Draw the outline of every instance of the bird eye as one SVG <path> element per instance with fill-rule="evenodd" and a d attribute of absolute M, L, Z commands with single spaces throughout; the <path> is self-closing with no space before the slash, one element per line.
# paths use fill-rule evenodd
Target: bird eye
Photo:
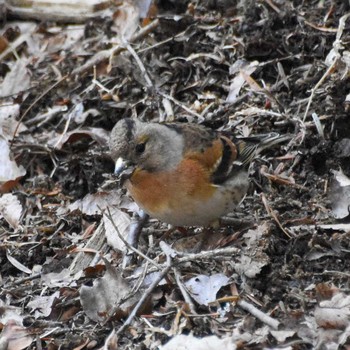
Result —
<path fill-rule="evenodd" d="M 136 153 L 140 155 L 141 154 L 145 151 L 145 143 L 140 143 L 136 145 L 135 148 Z"/>

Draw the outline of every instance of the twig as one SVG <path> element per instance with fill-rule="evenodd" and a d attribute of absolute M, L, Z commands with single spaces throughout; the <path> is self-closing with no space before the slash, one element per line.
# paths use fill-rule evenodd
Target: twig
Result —
<path fill-rule="evenodd" d="M 71 121 L 74 114 L 74 113 L 70 112 L 72 113 L 68 113 L 68 118 L 65 124 L 64 130 L 63 131 L 61 135 L 53 147 L 56 148 L 60 145 L 64 137 L 67 132 Z M 73 110 L 75 108 L 74 106 Z"/>
<path fill-rule="evenodd" d="M 330 74 L 334 69 L 334 68 L 338 62 L 338 59 L 340 58 L 336 58 L 333 62 L 331 66 L 329 66 L 329 67 L 325 73 L 317 83 L 311 90 L 311 92 L 306 109 L 304 114 L 303 121 L 304 123 L 308 113 L 315 94 L 316 90 L 321 86 L 324 81 Z"/>
<path fill-rule="evenodd" d="M 142 295 L 139 301 L 133 309 L 127 319 L 121 327 L 116 333 L 117 335 L 120 334 L 129 326 L 139 310 L 148 297 L 158 285 L 160 281 L 164 278 L 171 268 L 172 264 L 171 256 L 167 254 L 167 260 L 165 268 L 162 270 L 158 276 Z"/>
<path fill-rule="evenodd" d="M 205 119 L 201 115 L 193 111 L 182 103 L 171 96 L 167 94 L 163 93 L 159 91 L 157 92 L 163 97 L 170 100 L 174 103 L 179 106 L 187 112 L 192 115 L 198 118 L 199 121 L 203 121 Z"/>
<path fill-rule="evenodd" d="M 126 48 L 129 52 L 134 58 L 138 65 L 146 81 L 148 88 L 153 87 L 153 83 L 150 78 L 143 63 L 135 51 L 129 43 L 125 41 L 124 44 Z"/>
<path fill-rule="evenodd" d="M 136 253 L 142 257 L 150 263 L 158 269 L 156 270 L 161 270 L 161 266 L 154 262 L 154 261 L 144 254 L 139 250 L 131 245 L 121 234 L 119 231 L 119 230 L 114 221 L 110 211 L 109 207 L 107 207 L 107 212 L 106 217 L 109 219 L 113 226 L 118 236 L 128 249 L 129 249 Z"/>
<path fill-rule="evenodd" d="M 141 232 L 144 225 L 147 221 L 149 217 L 146 213 L 142 211 L 142 212 L 137 220 L 135 219 L 132 220 L 130 226 L 127 239 L 128 245 L 129 246 L 135 247 L 136 249 Z M 131 256 L 127 251 L 124 255 L 122 263 L 122 268 L 125 269 L 131 262 Z"/>
<path fill-rule="evenodd" d="M 187 253 L 177 252 L 177 255 L 181 257 L 177 259 L 176 260 L 177 265 L 178 264 L 190 261 L 202 259 L 206 259 L 218 256 L 227 255 L 235 255 L 240 253 L 241 249 L 234 247 L 228 247 L 226 248 L 221 248 L 213 250 L 207 251 L 203 251 L 199 253 Z"/>
<path fill-rule="evenodd" d="M 350 16 L 350 12 L 340 18 L 335 41 L 333 43 L 333 47 L 331 51 L 335 52 L 334 53 L 334 56 L 332 64 L 330 65 L 325 73 L 311 90 L 311 92 L 306 109 L 304 114 L 303 121 L 305 121 L 315 94 L 316 90 L 320 87 L 328 76 L 332 73 L 342 56 L 339 50 L 342 48 L 341 37 L 345 27 L 345 22 L 348 18 Z"/>
<path fill-rule="evenodd" d="M 120 46 L 116 46 L 111 49 L 107 50 L 100 51 L 84 64 L 81 66 L 73 70 L 72 75 L 77 75 L 82 73 L 87 70 L 93 66 L 97 65 L 103 61 L 106 60 L 111 56 L 116 55 L 120 53 L 125 50 L 125 47 Z M 156 28 L 159 24 L 159 20 L 157 19 L 148 25 L 143 28 L 138 32 L 131 37 L 130 42 L 134 42 L 144 37 Z"/>
<path fill-rule="evenodd" d="M 25 282 L 33 280 L 41 277 L 41 273 L 39 273 L 23 278 L 19 279 L 10 284 L 10 286 L 15 286 L 20 285 Z M 6 286 L 6 288 L 10 288 L 8 287 Z"/>
<path fill-rule="evenodd" d="M 40 96 L 35 99 L 25 111 L 19 120 L 17 124 L 11 141 L 10 148 L 12 148 L 13 142 L 18 130 L 21 123 L 25 117 L 37 102 L 38 102 L 53 89 L 66 79 L 67 79 L 69 75 L 65 75 L 59 80 L 42 93 Z"/>
<path fill-rule="evenodd" d="M 263 194 L 261 194 L 262 201 L 268 214 L 271 216 L 279 227 L 285 234 L 288 238 L 290 238 L 292 237 L 289 231 L 283 227 L 276 214 L 270 206 L 265 195 Z"/>
<path fill-rule="evenodd" d="M 274 319 L 260 310 L 256 308 L 256 307 L 249 303 L 244 300 L 240 299 L 237 303 L 238 306 L 247 311 L 257 318 L 262 322 L 272 328 L 277 330 L 280 324 L 280 322 L 279 321 Z"/>
<path fill-rule="evenodd" d="M 207 251 L 203 251 L 199 253 L 185 253 L 176 251 L 171 248 L 166 254 L 171 254 L 173 251 L 174 253 L 172 256 L 174 260 L 172 264 L 178 266 L 179 264 L 186 263 L 190 261 L 197 261 L 201 259 L 208 259 L 218 257 L 222 258 L 224 256 L 230 256 L 237 255 L 242 251 L 238 248 L 232 247 L 228 247 L 226 248 L 221 248 L 213 250 Z M 147 275 L 148 274 L 158 271 L 166 266 L 163 264 L 159 264 L 160 269 L 152 267 L 147 271 Z M 138 278 L 142 275 L 142 272 L 132 276 L 126 277 L 126 280 L 134 280 Z M 165 242 L 160 242 L 159 244 L 163 251 L 164 251 L 163 243 Z"/>
<path fill-rule="evenodd" d="M 195 310 L 195 307 L 190 296 L 189 295 L 180 278 L 180 275 L 177 269 L 175 268 L 173 268 L 173 269 L 175 276 L 176 282 L 184 298 L 185 302 L 189 305 L 191 313 L 193 314 L 197 314 Z"/>
<path fill-rule="evenodd" d="M 271 1 L 273 0 L 265 0 L 266 3 L 278 14 L 282 13 L 281 12 L 279 8 Z"/>

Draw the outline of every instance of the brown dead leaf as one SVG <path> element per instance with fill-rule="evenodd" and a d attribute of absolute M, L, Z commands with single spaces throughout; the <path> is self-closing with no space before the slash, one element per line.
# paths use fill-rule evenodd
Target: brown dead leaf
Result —
<path fill-rule="evenodd" d="M 0 35 L 0 53 L 2 53 L 8 46 L 8 42 L 6 38 L 4 36 Z"/>
<path fill-rule="evenodd" d="M 89 318 L 96 322 L 102 323 L 108 320 L 110 317 L 115 316 L 119 319 L 126 316 L 129 312 L 132 306 L 136 303 L 140 296 L 138 293 L 132 294 L 131 286 L 129 284 L 121 275 L 121 273 L 107 262 L 106 265 L 106 272 L 104 276 L 95 280 L 92 287 L 86 286 L 82 286 L 80 290 L 80 300 L 84 311 Z M 118 304 L 118 307 L 115 311 L 115 315 L 111 315 L 110 313 Z"/>

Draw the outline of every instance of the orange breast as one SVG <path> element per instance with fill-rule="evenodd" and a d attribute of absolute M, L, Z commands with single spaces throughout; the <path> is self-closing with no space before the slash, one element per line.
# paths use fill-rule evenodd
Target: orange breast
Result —
<path fill-rule="evenodd" d="M 141 169 L 137 169 L 127 183 L 127 187 L 134 200 L 149 214 L 157 218 L 164 212 L 179 211 L 184 211 L 188 210 L 199 201 L 207 201 L 217 189 L 210 182 L 210 175 L 209 170 L 204 167 L 196 160 L 187 158 L 179 164 L 177 171 L 170 171 L 159 173 L 151 173 Z"/>

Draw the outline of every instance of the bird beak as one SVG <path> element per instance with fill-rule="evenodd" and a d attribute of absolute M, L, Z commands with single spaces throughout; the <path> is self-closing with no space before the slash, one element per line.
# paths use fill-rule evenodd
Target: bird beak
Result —
<path fill-rule="evenodd" d="M 118 176 L 128 167 L 127 163 L 124 159 L 120 157 L 120 159 L 119 157 L 115 163 L 115 167 L 114 174 Z"/>
<path fill-rule="evenodd" d="M 120 184 L 123 185 L 125 181 L 129 179 L 132 175 L 135 169 L 135 166 L 134 166 L 127 161 L 122 158 L 118 158 L 115 164 L 115 168 L 114 173 L 120 180 Z"/>

